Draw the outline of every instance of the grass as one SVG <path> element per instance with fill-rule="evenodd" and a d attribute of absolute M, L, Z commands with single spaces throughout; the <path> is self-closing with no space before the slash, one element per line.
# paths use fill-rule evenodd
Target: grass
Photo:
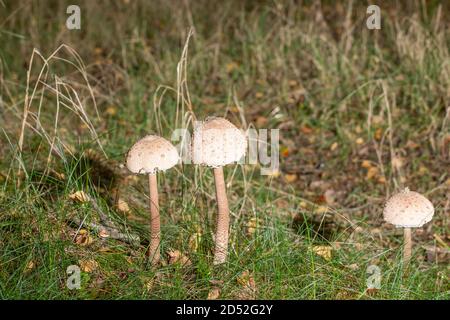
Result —
<path fill-rule="evenodd" d="M 422 1 L 397 1 L 381 6 L 382 30 L 368 30 L 365 26 L 366 4 L 353 2 L 307 1 L 303 4 L 230 1 L 219 5 L 204 1 L 156 1 L 150 7 L 145 1 L 81 2 L 82 30 L 69 32 L 64 26 L 68 1 L 33 1 L 0 2 L 0 126 L 0 297 L 4 299 L 205 299 L 214 287 L 220 289 L 220 298 L 261 299 L 449 299 L 448 263 L 428 260 L 423 247 L 449 247 L 450 72 L 448 3 L 433 1 L 424 7 Z M 166 263 L 155 271 L 150 268 L 144 254 L 148 240 L 147 186 L 145 177 L 122 176 L 120 165 L 128 148 L 147 132 L 170 138 L 174 128 L 192 129 L 193 121 L 210 115 L 225 116 L 240 127 L 280 129 L 280 175 L 262 176 L 258 165 L 226 166 L 225 173 L 232 216 L 229 261 L 224 266 L 212 267 L 215 203 L 212 171 L 185 164 L 158 176 L 162 222 L 162 253 Z M 434 222 L 414 232 L 414 261 L 406 274 L 401 263 L 401 232 L 383 223 L 382 206 L 387 197 L 405 186 L 425 194 L 436 206 Z M 69 196 L 79 189 L 85 191 L 124 233 L 138 234 L 142 240 L 140 246 L 100 237 L 86 226 L 80 228 L 67 222 L 75 216 L 90 223 L 99 221 L 98 211 L 92 204 L 73 201 Z M 79 166 L 89 148 L 118 173 L 96 172 L 96 166 Z M 68 290 L 66 268 L 71 265 L 81 266 L 81 290 Z M 369 265 L 381 268 L 381 289 L 367 290 Z M 124 213 L 110 200 L 115 187 L 132 210 Z M 106 175 L 107 186 L 95 175 Z M 187 256 L 188 264 L 173 261 Z"/>

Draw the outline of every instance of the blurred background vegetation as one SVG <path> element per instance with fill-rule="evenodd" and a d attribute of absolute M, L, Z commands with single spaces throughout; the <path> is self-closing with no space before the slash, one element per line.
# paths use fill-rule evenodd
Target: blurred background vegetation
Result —
<path fill-rule="evenodd" d="M 385 1 L 379 4 L 381 11 L 381 30 L 369 30 L 366 25 L 368 1 L 77 1 L 81 11 L 81 30 L 66 29 L 67 7 L 74 1 L 0 1 L 0 298 L 151 298 L 372 299 L 448 298 L 450 155 L 450 54 L 449 5 L 447 1 Z M 144 254 L 148 238 L 147 189 L 144 177 L 131 177 L 121 168 L 126 150 L 147 132 L 170 138 L 174 128 L 192 128 L 192 121 L 209 115 L 224 116 L 239 127 L 280 129 L 280 171 L 268 176 L 260 175 L 260 167 L 249 165 L 227 167 L 225 171 L 232 214 L 230 262 L 219 268 L 211 267 L 215 208 L 211 170 L 185 165 L 160 176 L 163 235 L 162 252 L 167 262 L 156 271 L 148 267 Z M 413 267 L 404 275 L 401 263 L 401 232 L 382 222 L 382 208 L 387 197 L 407 186 L 426 195 L 436 207 L 435 220 L 414 232 L 415 252 Z M 74 221 L 97 223 L 105 214 L 123 233 L 140 235 L 141 243 L 135 244 L 109 239 Z M 82 268 L 82 290 L 66 289 L 66 268 L 73 263 Z M 382 288 L 368 291 L 366 268 L 373 263 L 382 269 Z M 93 202 L 76 196 L 77 191 L 91 195 Z"/>

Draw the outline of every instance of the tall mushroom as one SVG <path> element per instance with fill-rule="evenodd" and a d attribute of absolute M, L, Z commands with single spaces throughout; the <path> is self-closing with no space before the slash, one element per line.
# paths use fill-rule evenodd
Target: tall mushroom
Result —
<path fill-rule="evenodd" d="M 404 228 L 404 253 L 403 257 L 404 261 L 404 266 L 408 265 L 411 257 L 412 243 L 411 228 L 417 228 L 422 226 L 431 220 L 434 214 L 434 208 L 432 203 L 425 197 L 417 192 L 411 191 L 407 187 L 404 190 L 396 194 L 389 199 L 386 204 L 383 213 L 385 221 L 396 226 L 398 228 Z"/>
<path fill-rule="evenodd" d="M 226 260 L 228 249 L 229 209 L 223 171 L 223 166 L 238 161 L 245 155 L 247 144 L 246 137 L 240 130 L 227 120 L 223 118 L 213 117 L 207 119 L 194 128 L 192 147 L 192 159 L 194 164 L 205 165 L 213 168 L 214 174 L 216 198 L 218 206 L 218 212 L 216 222 L 216 231 L 215 242 L 214 265 L 223 264 Z"/>
<path fill-rule="evenodd" d="M 159 248 L 160 242 L 160 220 L 158 194 L 157 179 L 157 172 L 166 170 L 171 168 L 177 164 L 179 160 L 179 156 L 175 147 L 168 141 L 161 137 L 153 135 L 147 135 L 132 146 L 127 155 L 126 162 L 127 169 L 136 174 L 148 174 L 149 180 L 150 200 L 149 204 L 150 208 L 151 227 L 151 237 L 149 249 L 147 253 L 151 260 L 154 266 L 160 261 L 160 252 Z"/>

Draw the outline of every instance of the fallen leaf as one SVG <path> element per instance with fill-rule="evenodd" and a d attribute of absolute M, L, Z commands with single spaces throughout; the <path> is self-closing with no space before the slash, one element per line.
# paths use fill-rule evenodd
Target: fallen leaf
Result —
<path fill-rule="evenodd" d="M 239 67 L 239 65 L 235 62 L 231 62 L 227 63 L 225 67 L 226 67 L 226 72 L 229 73 L 233 72 L 233 71 L 238 69 Z"/>
<path fill-rule="evenodd" d="M 130 208 L 127 202 L 120 198 L 119 198 L 116 205 L 118 210 L 123 213 L 128 213 L 130 212 Z"/>
<path fill-rule="evenodd" d="M 256 283 L 252 274 L 247 270 L 244 270 L 237 278 L 237 282 L 241 287 L 242 285 L 242 289 L 237 292 L 237 298 L 246 300 L 251 299 L 255 299 L 257 290 L 256 285 Z"/>
<path fill-rule="evenodd" d="M 302 133 L 306 134 L 310 134 L 313 133 L 313 129 L 307 126 L 302 126 L 300 129 Z"/>
<path fill-rule="evenodd" d="M 381 128 L 377 128 L 379 129 L 376 129 L 374 136 L 374 138 L 378 141 L 380 141 L 382 137 L 383 133 L 383 130 Z"/>
<path fill-rule="evenodd" d="M 98 234 L 100 238 L 108 238 L 110 235 L 107 231 L 106 229 L 101 229 Z"/>
<path fill-rule="evenodd" d="M 30 260 L 27 264 L 25 268 L 24 273 L 27 273 L 33 270 L 35 266 L 35 264 L 33 260 Z"/>
<path fill-rule="evenodd" d="M 285 182 L 290 183 L 292 183 L 296 181 L 297 179 L 297 175 L 295 174 L 285 174 L 284 177 Z"/>
<path fill-rule="evenodd" d="M 324 214 L 328 212 L 329 210 L 330 209 L 326 206 L 319 206 L 315 209 L 315 213 L 318 214 Z"/>
<path fill-rule="evenodd" d="M 258 116 L 255 121 L 256 125 L 257 128 L 261 128 L 265 127 L 268 123 L 268 119 L 266 117 L 262 116 Z"/>
<path fill-rule="evenodd" d="M 112 105 L 110 106 L 108 106 L 106 110 L 106 114 L 110 116 L 113 116 L 117 114 L 117 107 Z"/>
<path fill-rule="evenodd" d="M 289 148 L 285 146 L 282 146 L 280 152 L 283 157 L 288 157 L 290 154 Z"/>
<path fill-rule="evenodd" d="M 256 92 L 255 94 L 255 98 L 259 99 L 263 97 L 264 96 L 262 92 Z"/>
<path fill-rule="evenodd" d="M 386 178 L 384 176 L 380 176 L 377 181 L 378 181 L 378 183 L 382 184 L 386 184 Z"/>
<path fill-rule="evenodd" d="M 330 146 L 330 150 L 333 151 L 334 151 L 338 148 L 338 144 L 339 143 L 335 142 Z"/>
<path fill-rule="evenodd" d="M 168 261 L 169 264 L 179 264 L 182 266 L 187 266 L 191 265 L 191 262 L 189 258 L 183 254 L 178 250 L 170 250 L 168 253 L 169 258 Z"/>
<path fill-rule="evenodd" d="M 329 189 L 325 191 L 324 195 L 325 201 L 328 204 L 326 205 L 333 206 L 336 202 L 336 193 L 333 189 Z"/>
<path fill-rule="evenodd" d="M 356 144 L 361 145 L 365 142 L 364 141 L 362 138 L 357 138 L 356 140 Z"/>
<path fill-rule="evenodd" d="M 392 160 L 392 163 L 393 167 L 397 169 L 398 170 L 402 168 L 403 166 L 404 161 L 401 157 L 395 156 L 394 156 Z"/>
<path fill-rule="evenodd" d="M 215 300 L 219 298 L 220 296 L 220 292 L 221 292 L 220 288 L 216 287 L 213 287 L 208 293 L 207 300 Z"/>
<path fill-rule="evenodd" d="M 83 191 L 77 191 L 69 195 L 69 198 L 72 200 L 83 203 L 89 202 L 90 198 L 88 194 L 87 194 Z"/>
<path fill-rule="evenodd" d="M 98 268 L 98 264 L 95 260 L 91 259 L 87 260 L 79 260 L 79 265 L 81 270 L 85 272 L 90 273 L 97 269 Z"/>
<path fill-rule="evenodd" d="M 425 246 L 424 248 L 426 252 L 426 257 L 428 262 L 435 263 L 447 263 L 447 265 L 450 261 L 450 250 L 447 248 L 442 248 L 435 246 Z"/>
<path fill-rule="evenodd" d="M 313 251 L 318 255 L 324 258 L 324 259 L 328 261 L 331 260 L 332 251 L 332 247 L 330 246 L 313 246 Z"/>
<path fill-rule="evenodd" d="M 368 169 L 368 168 L 372 167 L 372 165 L 371 161 L 367 160 L 363 160 L 361 164 L 361 167 L 364 168 Z"/>
<path fill-rule="evenodd" d="M 261 219 L 254 217 L 253 217 L 247 222 L 246 227 L 246 231 L 247 235 L 251 236 L 252 235 L 256 232 L 256 230 L 261 223 L 262 222 Z"/>
<path fill-rule="evenodd" d="M 359 265 L 356 263 L 354 263 L 347 266 L 347 267 L 352 270 L 355 271 L 359 269 Z"/>
<path fill-rule="evenodd" d="M 366 180 L 367 179 L 369 180 L 377 176 L 378 174 L 378 168 L 376 167 L 370 167 L 367 172 L 366 176 Z"/>
<path fill-rule="evenodd" d="M 93 239 L 85 229 L 81 229 L 78 233 L 75 239 L 75 243 L 80 245 L 81 246 L 85 246 L 90 245 L 93 241 Z"/>
<path fill-rule="evenodd" d="M 290 87 L 296 87 L 298 84 L 299 83 L 295 80 L 289 80 L 288 84 L 289 84 Z"/>

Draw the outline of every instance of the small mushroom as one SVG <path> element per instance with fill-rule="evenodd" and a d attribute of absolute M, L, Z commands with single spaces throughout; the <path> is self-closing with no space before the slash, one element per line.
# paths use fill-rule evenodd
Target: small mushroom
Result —
<path fill-rule="evenodd" d="M 213 117 L 207 119 L 202 123 L 198 125 L 194 129 L 192 145 L 192 159 L 194 164 L 205 165 L 213 168 L 214 173 L 216 197 L 218 208 L 218 212 L 216 222 L 216 231 L 215 242 L 214 265 L 223 264 L 226 260 L 228 249 L 229 209 L 223 171 L 223 166 L 238 161 L 245 155 L 247 144 L 245 135 L 236 127 L 226 119 Z"/>
<path fill-rule="evenodd" d="M 160 261 L 160 252 L 159 248 L 160 242 L 160 220 L 158 194 L 157 181 L 157 177 L 156 173 L 159 171 L 164 171 L 171 168 L 177 164 L 179 160 L 179 156 L 175 147 L 168 141 L 161 137 L 153 135 L 147 135 L 134 144 L 129 151 L 126 160 L 126 167 L 132 172 L 138 174 L 148 174 L 149 178 L 150 201 L 151 235 L 150 246 L 147 253 L 151 260 L 154 266 Z"/>
<path fill-rule="evenodd" d="M 386 204 L 383 212 L 384 220 L 398 228 L 404 228 L 404 266 L 406 267 L 409 263 L 411 256 L 412 243 L 411 228 L 417 228 L 422 226 L 431 220 L 434 214 L 434 208 L 432 203 L 422 195 L 416 192 L 408 190 L 410 188 L 405 188 L 404 190 L 396 194 L 389 199 Z"/>

